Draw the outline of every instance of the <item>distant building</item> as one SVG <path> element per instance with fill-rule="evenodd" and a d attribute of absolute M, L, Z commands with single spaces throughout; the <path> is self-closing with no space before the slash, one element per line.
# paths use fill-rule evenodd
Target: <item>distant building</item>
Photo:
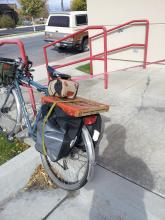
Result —
<path fill-rule="evenodd" d="M 17 5 L 15 4 L 0 4 L 0 16 L 4 14 L 7 15 L 9 15 L 15 22 L 16 24 L 18 20 Z"/>

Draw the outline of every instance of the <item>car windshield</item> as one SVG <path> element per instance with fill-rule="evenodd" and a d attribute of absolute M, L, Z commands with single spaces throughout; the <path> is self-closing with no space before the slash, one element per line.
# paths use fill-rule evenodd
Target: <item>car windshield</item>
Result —
<path fill-rule="evenodd" d="M 48 26 L 63 27 L 69 27 L 69 16 L 51 16 L 49 20 Z"/>

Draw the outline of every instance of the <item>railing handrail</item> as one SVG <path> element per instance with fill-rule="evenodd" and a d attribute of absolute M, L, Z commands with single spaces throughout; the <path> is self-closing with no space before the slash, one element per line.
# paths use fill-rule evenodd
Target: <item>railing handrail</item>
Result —
<path fill-rule="evenodd" d="M 70 34 L 67 36 L 58 40 L 52 42 L 44 46 L 43 47 L 44 53 L 46 64 L 47 66 L 48 64 L 47 60 L 48 61 L 46 50 L 47 48 L 61 42 L 73 37 L 79 34 L 89 30 L 94 30 L 101 29 L 103 30 L 102 35 L 105 34 L 103 35 L 107 35 L 107 30 L 105 26 L 101 25 L 97 25 L 95 26 L 89 26 L 78 31 L 72 34 Z"/>
<path fill-rule="evenodd" d="M 108 55 L 109 54 L 111 53 L 120 52 L 122 50 L 134 47 L 143 47 L 146 45 L 144 44 L 138 44 L 134 43 L 136 44 L 133 43 L 132 44 L 128 44 L 120 47 L 109 50 L 107 50 Z M 103 55 L 103 53 L 100 53 L 95 55 L 93 56 L 96 57 Z"/>
<path fill-rule="evenodd" d="M 67 36 L 58 40 L 52 42 L 48 44 L 43 46 L 44 50 L 45 49 L 55 44 L 68 39 L 73 37 L 79 34 L 89 30 L 102 29 L 103 29 L 102 35 L 103 33 L 107 33 L 107 30 L 105 26 L 101 25 L 94 25 L 92 26 L 87 26 L 87 27 L 80 30 L 72 34 L 70 34 Z"/>
<path fill-rule="evenodd" d="M 120 30 L 120 29 L 128 26 L 128 25 L 132 25 L 130 27 L 133 25 L 137 25 L 137 24 L 141 25 L 145 25 L 146 27 L 145 36 L 145 40 L 144 44 L 133 44 L 127 45 L 110 50 L 107 50 L 107 53 L 118 52 L 120 52 L 120 50 L 129 48 L 135 46 L 140 47 L 144 47 L 144 53 L 143 68 L 146 68 L 147 62 L 148 45 L 149 29 L 149 20 L 147 19 L 143 19 L 139 20 L 132 20 L 128 22 L 124 23 L 120 25 L 118 25 L 112 28 L 107 30 L 107 36 L 109 32 L 110 33 L 111 33 L 115 31 Z M 90 43 L 91 45 L 91 41 L 96 38 L 102 35 L 104 33 L 100 33 L 95 35 L 91 37 L 90 38 Z M 102 54 L 98 54 L 96 56 L 100 55 Z"/>
<path fill-rule="evenodd" d="M 25 64 L 27 63 L 27 57 L 25 51 L 24 45 L 22 41 L 18 39 L 16 40 L 0 40 L 0 47 L 1 45 L 10 44 L 14 44 L 18 45 L 20 51 L 20 55 Z"/>
<path fill-rule="evenodd" d="M 134 25 L 132 24 L 136 25 L 136 23 L 138 23 L 142 25 L 149 25 L 149 20 L 145 19 L 141 19 L 143 20 L 132 20 L 128 22 L 126 22 L 120 25 L 118 25 L 112 28 L 108 29 L 107 28 L 107 33 L 113 32 L 117 30 L 121 30 L 120 29 L 129 25 Z M 102 35 L 103 33 L 104 32 L 97 34 L 89 38 L 92 39 L 93 39 Z"/>
<path fill-rule="evenodd" d="M 133 20 L 125 23 L 117 26 L 108 30 L 107 31 L 107 32 L 111 32 L 115 30 L 120 29 L 129 25 L 138 23 L 142 25 L 150 24 L 148 23 L 150 22 L 146 19 L 147 20 Z"/>

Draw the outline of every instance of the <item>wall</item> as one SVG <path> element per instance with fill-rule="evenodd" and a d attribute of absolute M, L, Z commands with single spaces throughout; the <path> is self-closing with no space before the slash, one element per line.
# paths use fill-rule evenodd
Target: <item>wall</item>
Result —
<path fill-rule="evenodd" d="M 142 19 L 148 19 L 150 22 L 149 49 L 148 52 L 148 61 L 153 61 L 165 58 L 165 15 L 164 11 L 165 5 L 165 0 L 137 0 L 139 1 L 131 0 L 101 0 L 87 0 L 88 9 L 89 25 L 104 25 L 108 28 L 124 23 L 131 20 Z M 130 28 L 124 29 L 120 32 L 117 32 L 108 36 L 108 49 L 112 49 L 116 47 L 131 43 L 144 43 L 145 35 L 145 28 L 142 26 L 135 26 Z M 108 71 L 112 71 L 118 69 L 132 66 L 139 64 L 131 61 L 143 61 L 143 49 L 133 48 L 132 49 L 118 53 L 108 56 L 109 59 L 115 59 L 114 61 L 109 60 Z M 103 40 L 99 39 L 93 43 L 94 49 L 94 53 L 103 51 Z M 94 69 L 95 73 L 104 71 L 103 70 L 101 61 L 94 61 Z M 124 60 L 130 60 L 127 62 Z"/>

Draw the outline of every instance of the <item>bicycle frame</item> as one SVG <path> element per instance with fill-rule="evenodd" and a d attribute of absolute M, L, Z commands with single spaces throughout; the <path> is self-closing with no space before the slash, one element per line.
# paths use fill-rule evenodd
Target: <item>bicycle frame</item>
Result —
<path fill-rule="evenodd" d="M 28 129 L 28 132 L 31 137 L 35 138 L 35 133 L 37 126 L 37 124 L 40 118 L 41 114 L 41 107 L 37 114 L 33 126 L 32 125 L 29 118 L 29 114 L 28 114 L 24 98 L 23 97 L 22 92 L 20 87 L 22 83 L 22 86 L 26 86 L 25 85 L 30 88 L 34 87 L 37 91 L 42 92 L 46 95 L 47 95 L 47 87 L 44 86 L 36 82 L 31 79 L 27 78 L 29 77 L 20 76 L 19 78 L 15 80 L 15 87 L 18 95 L 18 99 L 21 104 L 21 108 L 26 125 Z"/>
<path fill-rule="evenodd" d="M 19 40 L 0 40 L 0 46 L 4 44 L 15 44 L 19 46 L 21 57 L 23 62 L 23 66 L 19 65 L 16 71 L 15 79 L 11 86 L 9 84 L 9 88 L 6 99 L 6 103 L 11 93 L 14 97 L 13 101 L 15 101 L 17 106 L 16 111 L 17 109 L 17 117 L 15 125 L 19 127 L 21 121 L 22 115 L 24 119 L 26 127 L 27 127 L 29 136 L 36 142 L 37 129 L 37 125 L 40 119 L 42 111 L 42 107 L 40 107 L 40 111 L 36 112 L 34 96 L 33 92 L 33 88 L 47 96 L 48 94 L 48 88 L 34 81 L 30 71 L 31 66 L 29 66 L 30 63 L 26 55 L 23 43 Z M 85 172 L 81 178 L 78 178 L 79 173 L 85 164 L 80 161 L 81 167 L 75 170 L 75 179 L 74 183 L 71 177 L 71 182 L 69 182 L 67 177 L 67 184 L 64 184 L 65 179 L 62 180 L 56 176 L 54 171 L 52 174 L 56 180 L 56 181 L 52 179 L 53 183 L 54 182 L 59 184 L 56 184 L 68 190 L 78 189 L 84 185 L 93 175 L 95 162 L 95 153 L 92 138 L 86 126 L 87 124 L 84 123 L 84 126 L 82 126 L 82 140 L 84 144 L 86 152 L 86 161 L 87 165 L 85 169 Z M 31 101 L 31 105 L 33 110 L 34 116 L 36 116 L 35 120 L 31 121 L 27 109 L 24 97 L 21 90 L 21 86 L 28 89 Z M 41 156 L 43 165 L 49 176 L 51 177 L 51 166 L 49 163 L 48 156 L 41 153 Z M 79 162 L 80 154 L 75 152 L 74 154 L 78 155 L 78 160 L 73 154 L 71 159 Z M 68 156 L 72 154 L 70 150 L 69 154 L 62 158 L 63 160 L 63 164 L 67 164 L 65 157 L 69 158 Z M 14 128 L 9 134 L 12 138 L 14 135 Z M 74 167 L 72 165 L 67 168 L 67 170 L 71 169 L 71 174 Z M 89 119 L 85 122 L 90 122 Z M 57 160 L 57 164 L 61 164 L 58 162 Z M 60 173 L 58 177 L 61 177 Z M 77 135 L 75 138 L 79 137 Z M 70 177 L 70 171 L 69 174 Z M 63 167 L 65 166 L 60 166 Z"/>

